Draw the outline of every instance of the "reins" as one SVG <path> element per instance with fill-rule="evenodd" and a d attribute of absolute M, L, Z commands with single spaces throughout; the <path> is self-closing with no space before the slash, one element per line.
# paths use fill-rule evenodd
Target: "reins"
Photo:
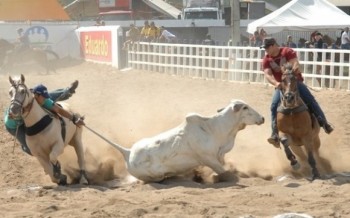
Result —
<path fill-rule="evenodd" d="M 287 94 L 282 91 L 286 88 L 285 87 L 284 85 L 279 91 L 280 91 L 280 101 L 281 103 L 277 111 L 286 114 L 292 114 L 301 112 L 307 110 L 308 108 L 305 103 L 300 96 L 300 95 L 297 84 L 299 82 L 296 80 L 295 90 L 289 91 L 287 92 L 294 96 L 293 98 L 293 102 L 292 105 L 294 106 L 286 107 L 286 102 L 287 100 L 285 94 Z M 283 74 L 289 77 L 294 76 L 292 72 L 290 71 Z M 288 85 L 290 86 L 292 82 L 292 79 L 288 77 L 289 81 L 287 81 Z"/>
<path fill-rule="evenodd" d="M 23 104 L 27 97 L 29 97 L 28 89 L 26 85 L 24 84 L 17 84 L 17 86 L 13 85 L 16 90 L 16 94 L 19 87 L 19 86 L 23 86 L 25 89 L 25 96 L 22 101 L 20 101 L 17 99 L 11 100 L 11 105 L 14 104 L 20 106 L 22 108 L 20 116 L 24 119 L 28 116 L 32 108 L 33 104 L 34 98 L 32 98 L 31 102 L 30 102 L 24 107 L 23 108 Z M 26 114 L 26 116 L 22 116 L 25 114 Z"/>

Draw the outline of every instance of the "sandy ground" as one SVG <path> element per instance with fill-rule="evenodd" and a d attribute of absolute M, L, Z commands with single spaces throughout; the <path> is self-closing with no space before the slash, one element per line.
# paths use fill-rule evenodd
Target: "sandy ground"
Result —
<path fill-rule="evenodd" d="M 238 134 L 235 146 L 226 156 L 227 167 L 238 170 L 239 182 L 211 183 L 209 178 L 205 184 L 196 183 L 186 178 L 169 179 L 161 183 L 144 184 L 128 176 L 121 154 L 85 128 L 83 136 L 88 167 L 88 175 L 94 184 L 87 186 L 74 185 L 65 187 L 57 187 L 44 172 L 36 159 L 22 152 L 19 146 L 5 130 L 1 119 L 0 142 L 0 217 L 272 217 L 276 215 L 291 212 L 308 214 L 315 217 L 350 217 L 350 175 L 345 172 L 350 172 L 350 113 L 350 94 L 343 90 L 312 91 L 336 129 L 330 136 L 321 131 L 322 146 L 319 152 L 332 163 L 335 172 L 322 172 L 325 179 L 309 182 L 309 167 L 304 163 L 305 174 L 293 173 L 283 151 L 268 144 L 266 140 L 270 133 L 270 121 L 269 108 L 273 88 L 261 85 L 242 84 L 219 81 L 187 78 L 158 73 L 131 70 L 127 71 L 118 71 L 108 66 L 67 60 L 56 73 L 46 75 L 28 67 L 18 68 L 13 75 L 24 72 L 28 86 L 33 86 L 38 83 L 44 83 L 51 89 L 66 87 L 77 78 L 81 82 L 76 93 L 68 102 L 74 108 L 86 117 L 86 124 L 112 141 L 128 147 L 142 138 L 152 136 L 176 126 L 182 122 L 187 113 L 194 112 L 207 116 L 215 114 L 216 110 L 227 105 L 231 99 L 242 99 L 266 117 L 266 123 L 260 126 L 249 126 Z M 60 157 L 64 172 L 70 175 L 76 170 L 76 160 L 71 148 L 67 148 L 64 154 Z M 8 104 L 8 75 L 0 74 L 0 104 L 2 111 Z M 211 174 L 210 169 L 204 169 L 207 176 Z"/>

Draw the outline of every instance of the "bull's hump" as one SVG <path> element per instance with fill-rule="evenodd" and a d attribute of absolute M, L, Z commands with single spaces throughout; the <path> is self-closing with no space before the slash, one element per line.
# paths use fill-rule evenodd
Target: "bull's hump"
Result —
<path fill-rule="evenodd" d="M 192 114 L 188 114 L 186 117 L 186 122 L 189 123 L 193 123 L 203 121 L 205 121 L 211 118 L 204 117 L 200 115 L 195 113 L 190 113 Z"/>

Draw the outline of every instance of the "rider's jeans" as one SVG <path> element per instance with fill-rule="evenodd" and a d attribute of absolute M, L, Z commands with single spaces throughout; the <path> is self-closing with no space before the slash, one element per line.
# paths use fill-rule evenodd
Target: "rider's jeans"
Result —
<path fill-rule="evenodd" d="M 301 82 L 298 82 L 298 88 L 300 95 L 300 96 L 305 103 L 311 111 L 316 117 L 321 127 L 322 126 L 326 123 L 326 118 L 323 112 L 318 103 L 305 84 Z M 272 131 L 273 133 L 277 133 L 277 109 L 279 105 L 281 97 L 280 98 L 281 92 L 279 89 L 275 89 L 275 91 L 273 95 L 271 106 L 270 108 L 271 112 L 271 122 Z"/>
<path fill-rule="evenodd" d="M 49 92 L 50 99 L 54 101 L 63 101 L 68 99 L 71 95 L 68 88 L 63 88 L 65 89 L 57 89 L 53 91 Z"/>
<path fill-rule="evenodd" d="M 25 139 L 25 125 L 23 124 L 17 127 L 19 128 L 16 129 L 11 129 L 6 127 L 7 131 L 12 135 L 16 137 L 19 142 L 21 146 L 22 150 L 30 155 L 32 155 L 30 150 L 27 145 Z"/>

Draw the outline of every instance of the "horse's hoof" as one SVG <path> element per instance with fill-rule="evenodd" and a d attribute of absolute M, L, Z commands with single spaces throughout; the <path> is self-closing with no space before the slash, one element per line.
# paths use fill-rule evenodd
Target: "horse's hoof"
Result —
<path fill-rule="evenodd" d="M 312 174 L 312 181 L 317 179 L 321 179 L 321 176 L 318 171 L 314 172 Z"/>
<path fill-rule="evenodd" d="M 291 165 L 293 169 L 293 170 L 297 170 L 300 169 L 301 166 L 300 166 L 299 162 L 295 161 L 295 163 L 291 163 Z"/>
<path fill-rule="evenodd" d="M 51 163 L 53 167 L 53 174 L 54 178 L 59 179 L 61 179 L 61 166 L 59 162 L 58 163 L 58 160 L 56 164 Z"/>
<path fill-rule="evenodd" d="M 321 179 L 321 176 L 319 175 L 315 175 L 312 177 L 312 181 L 316 180 L 317 179 Z"/>

